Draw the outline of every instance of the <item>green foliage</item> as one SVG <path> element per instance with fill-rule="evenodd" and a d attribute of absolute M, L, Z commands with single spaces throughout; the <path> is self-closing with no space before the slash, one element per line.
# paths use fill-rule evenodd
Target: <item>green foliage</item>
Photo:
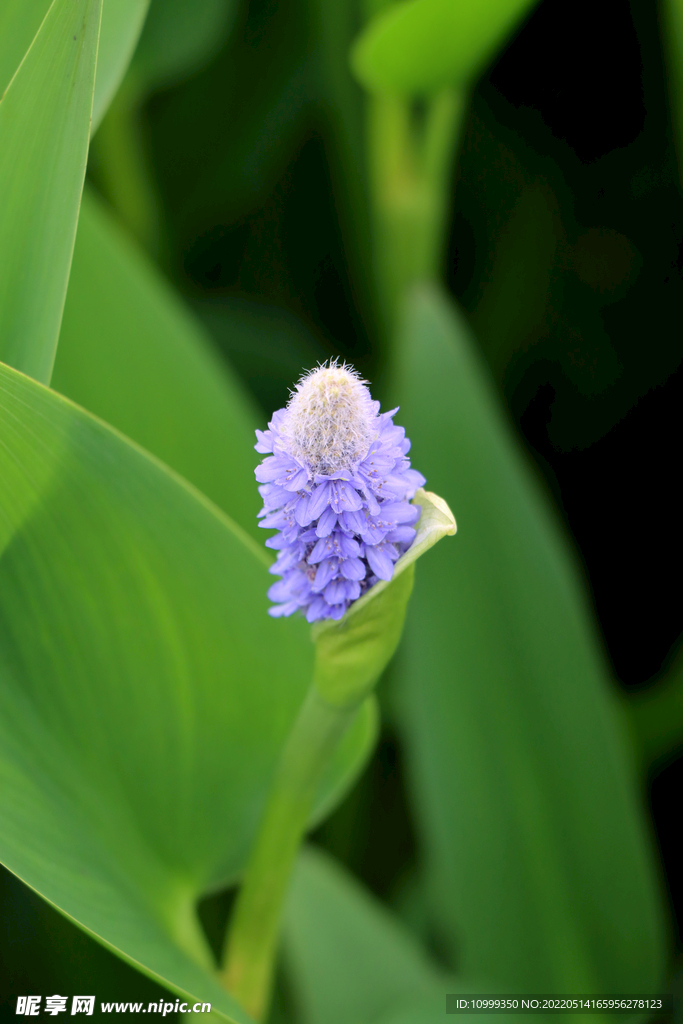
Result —
<path fill-rule="evenodd" d="M 531 0 L 484 0 L 475 4 L 468 0 L 403 0 L 379 12 L 364 30 L 352 49 L 352 67 L 359 81 L 372 92 L 406 95 L 432 94 L 446 87 L 462 87 L 469 84 L 531 6 Z"/>
<path fill-rule="evenodd" d="M 232 46 L 213 62 L 239 11 L 234 0 L 3 0 L 0 10 L 0 856 L 12 872 L 101 945 L 187 1000 L 211 1001 L 219 1018 L 249 1024 L 217 962 L 219 938 L 200 924 L 197 903 L 246 878 L 230 920 L 256 935 L 244 968 L 272 969 L 285 890 L 302 833 L 330 815 L 358 778 L 378 737 L 378 705 L 369 694 L 407 633 L 383 690 L 399 754 L 385 774 L 408 778 L 400 841 L 411 849 L 383 889 L 402 920 L 321 852 L 303 850 L 289 894 L 284 932 L 285 1024 L 427 1024 L 441 1017 L 446 991 L 652 991 L 661 988 L 665 945 L 653 858 L 635 776 L 681 747 L 680 658 L 658 688 L 618 701 L 570 549 L 501 412 L 463 320 L 437 287 L 451 202 L 452 160 L 473 80 L 530 10 L 532 0 L 367 0 L 362 4 L 248 5 Z M 338 351 L 393 388 L 420 468 L 457 513 L 461 536 L 414 562 L 456 524 L 446 502 L 422 491 L 418 538 L 388 583 L 379 583 L 338 622 L 307 625 L 266 615 L 270 557 L 257 524 L 253 433 L 306 364 Z M 586 396 L 610 386 L 622 370 L 602 308 L 614 309 L 646 260 L 620 228 L 574 224 L 558 173 L 538 161 L 528 166 L 476 117 L 466 126 L 477 173 L 464 200 L 467 215 L 494 178 L 497 199 L 471 232 L 492 270 L 470 284 L 474 324 L 499 380 L 515 355 L 540 342 Z M 588 289 L 602 327 L 600 367 L 541 338 L 551 319 L 569 321 Z M 680 2 L 669 0 L 670 93 L 676 128 L 680 126 Z M 112 209 L 83 187 L 89 139 L 111 102 L 90 170 Z M 150 258 L 131 240 L 134 233 L 191 297 L 214 341 Z M 347 823 L 372 819 L 373 804 L 361 786 L 345 809 Z M 367 106 L 349 71 L 348 48 L 362 10 L 371 18 L 352 50 L 350 66 L 371 95 Z M 634 203 L 657 177 L 647 169 L 628 186 Z M 201 260 L 211 296 L 194 293 L 193 259 Z M 320 220 L 306 237 L 301 226 L 318 189 Z M 185 86 L 144 105 L 151 93 L 189 79 Z M 264 943 L 258 913 L 273 923 Z"/>
<path fill-rule="evenodd" d="M 413 797 L 424 846 L 425 884 L 432 916 L 444 941 L 466 974 L 496 978 L 505 989 L 567 992 L 657 988 L 663 971 L 662 925 L 648 841 L 641 822 L 616 701 L 567 546 L 502 417 L 463 323 L 436 289 L 424 287 L 409 296 L 400 339 L 398 382 L 406 426 L 423 458 L 424 473 L 441 486 L 458 511 L 459 543 L 439 547 L 440 558 L 427 560 L 417 581 L 401 664 L 400 709 Z"/>
<path fill-rule="evenodd" d="M 259 416 L 230 370 L 220 359 L 199 326 L 150 261 L 136 247 L 96 199 L 85 192 L 52 386 L 128 436 L 179 472 L 263 544 L 264 531 L 258 529 L 256 515 L 260 506 L 252 472 L 259 458 L 253 450 L 255 427 L 259 425 Z"/>
<path fill-rule="evenodd" d="M 234 16 L 235 0 L 205 0 L 199 5 L 193 0 L 152 0 L 139 45 L 136 51 L 132 69 L 135 78 L 149 91 L 165 87 L 195 70 L 208 60 L 220 46 Z"/>
<path fill-rule="evenodd" d="M 200 894 L 237 879 L 249 850 L 275 761 L 310 678 L 312 655 L 305 624 L 277 622 L 266 617 L 266 556 L 245 533 L 175 475 L 92 416 L 12 370 L 2 368 L 0 395 L 1 546 L 2 756 L 2 860 L 25 881 L 99 939 L 178 992 L 209 1000 L 235 1020 L 244 1019 L 211 977 L 211 958 L 192 909 Z M 365 710 L 341 745 L 315 811 L 343 788 L 341 778 L 356 772 L 372 738 L 371 708 Z"/>
<path fill-rule="evenodd" d="M 683 746 L 683 652 L 679 649 L 673 663 L 658 684 L 652 688 L 631 695 L 624 699 L 624 706 L 636 749 L 640 752 L 643 770 L 653 765 L 659 766 L 674 758 Z"/>
<path fill-rule="evenodd" d="M 0 10 L 0 96 L 3 93 L 34 38 L 50 5 L 50 0 L 5 0 Z"/>
<path fill-rule="evenodd" d="M 417 535 L 410 549 L 396 564 L 392 580 L 379 582 L 350 608 L 341 620 L 316 623 L 312 631 L 316 647 L 314 681 L 317 688 L 327 701 L 341 707 L 355 705 L 371 690 L 393 656 L 401 636 L 408 601 L 413 587 L 415 561 L 441 539 L 456 532 L 455 520 L 446 503 L 438 496 L 419 489 L 414 502 L 423 508 L 417 527 Z"/>
<path fill-rule="evenodd" d="M 45 383 L 50 379 L 69 274 L 88 147 L 102 0 L 55 0 L 0 104 L 0 191 L 4 197 L 0 210 L 0 251 L 4 256 L 0 278 L 0 358 Z"/>
<path fill-rule="evenodd" d="M 128 65 L 140 32 L 148 6 L 149 0 L 103 0 L 93 110 L 93 126 L 97 126 L 115 92 Z M 40 27 L 42 21 L 50 7 L 50 0 L 5 0 L 0 11 L 0 94 L 5 89 Z"/>
<path fill-rule="evenodd" d="M 233 0 L 205 0 L 199 5 L 187 0 L 161 0 L 150 5 L 149 0 L 126 0 L 126 4 L 137 3 L 136 9 L 127 11 L 120 5 L 115 9 L 118 22 L 104 20 L 104 30 L 110 28 L 104 42 L 116 40 L 118 63 L 111 70 L 119 83 L 132 55 L 132 65 L 95 139 L 95 162 L 99 165 L 98 185 L 114 210 L 135 238 L 151 251 L 158 249 L 161 226 L 157 200 L 147 164 L 145 146 L 140 128 L 142 105 L 151 92 L 171 85 L 198 70 L 220 46 L 229 27 L 233 11 Z M 95 100 L 97 123 L 110 94 L 99 104 L 101 74 L 98 78 Z M 138 41 L 145 12 L 144 30 Z"/>
<path fill-rule="evenodd" d="M 417 535 L 410 551 L 397 562 L 391 582 L 377 585 L 350 607 L 338 622 L 315 624 L 312 634 L 317 644 L 313 682 L 288 737 L 271 785 L 268 801 L 231 921 L 224 968 L 225 985 L 256 1020 L 261 1020 L 268 1006 L 283 903 L 318 782 L 357 708 L 367 699 L 398 644 L 412 587 L 415 560 L 445 535 L 455 533 L 455 521 L 444 501 L 419 489 L 414 499 L 423 507 Z"/>
<path fill-rule="evenodd" d="M 294 989 L 294 995 L 304 1024 L 370 1024 L 385 1013 L 414 1002 L 435 990 L 439 992 L 439 1011 L 443 1012 L 445 987 L 454 983 L 440 976 L 412 935 L 374 898 L 328 856 L 310 846 L 302 851 L 293 878 L 287 905 L 284 933 L 284 953 Z"/>
<path fill-rule="evenodd" d="M 121 82 L 135 50 L 148 8 L 150 0 L 103 0 L 102 23 L 98 56 L 98 66 L 93 105 L 93 132 L 97 128 Z"/>
<path fill-rule="evenodd" d="M 283 935 L 283 952 L 291 982 L 298 1018 L 305 1024 L 405 1024 L 432 1024 L 443 1015 L 446 993 L 486 991 L 482 981 L 447 975 L 437 968 L 402 922 L 335 861 L 317 847 L 306 847 L 301 852 L 289 893 Z M 485 1024 L 493 1018 L 486 1014 L 462 1015 L 463 1024 L 479 1021 Z"/>

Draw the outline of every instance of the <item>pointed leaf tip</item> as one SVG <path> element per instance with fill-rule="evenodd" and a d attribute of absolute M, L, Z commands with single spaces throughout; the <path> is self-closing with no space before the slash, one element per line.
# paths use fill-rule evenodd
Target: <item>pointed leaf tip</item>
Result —
<path fill-rule="evenodd" d="M 415 495 L 412 503 L 422 506 L 422 514 L 417 525 L 417 535 L 413 544 L 396 566 L 398 572 L 400 563 L 409 564 L 414 561 L 445 536 L 454 536 L 457 532 L 457 524 L 454 516 L 447 502 L 438 495 L 420 488 Z"/>
<path fill-rule="evenodd" d="M 355 614 L 361 612 L 386 589 L 421 556 L 445 536 L 455 535 L 457 531 L 457 522 L 447 502 L 435 493 L 419 488 L 416 492 L 412 504 L 420 505 L 422 509 L 421 517 L 416 525 L 417 535 L 409 550 L 396 562 L 391 581 L 381 581 L 373 586 L 366 594 L 351 606 L 343 619 L 336 623 L 326 621 L 314 627 L 314 641 L 324 629 L 338 627 Z"/>

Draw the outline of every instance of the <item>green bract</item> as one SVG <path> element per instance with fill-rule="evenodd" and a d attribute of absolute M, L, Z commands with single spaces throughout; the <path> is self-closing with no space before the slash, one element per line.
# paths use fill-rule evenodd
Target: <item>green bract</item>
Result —
<path fill-rule="evenodd" d="M 395 651 L 401 636 L 409 597 L 412 591 L 415 561 L 443 537 L 456 534 L 456 522 L 445 500 L 420 488 L 413 502 L 422 506 L 422 513 L 417 525 L 417 535 L 411 547 L 396 563 L 392 580 L 378 582 L 364 596 L 354 603 L 340 620 L 317 623 L 311 629 L 316 648 L 314 684 L 327 702 L 339 707 L 352 706 L 361 701 L 376 683 Z"/>
<path fill-rule="evenodd" d="M 287 905 L 284 930 L 284 951 L 298 1003 L 308 1024 L 371 1024 L 386 1015 L 427 1000 L 431 1003 L 432 1016 L 424 1019 L 431 1022 L 443 1014 L 445 993 L 458 991 L 457 982 L 438 971 L 408 929 L 339 865 L 321 851 L 309 847 L 302 850 L 294 874 Z"/>

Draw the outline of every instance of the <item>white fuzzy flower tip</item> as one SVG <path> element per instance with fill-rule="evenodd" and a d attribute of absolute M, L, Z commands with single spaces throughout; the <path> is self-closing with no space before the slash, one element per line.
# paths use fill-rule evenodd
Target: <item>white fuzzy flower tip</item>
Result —
<path fill-rule="evenodd" d="M 308 465 L 313 474 L 332 474 L 355 465 L 366 455 L 372 442 L 377 436 L 376 408 L 369 391 L 359 374 L 351 367 L 333 362 L 328 366 L 318 367 L 306 374 L 296 386 L 279 427 L 281 448 L 304 465 Z"/>

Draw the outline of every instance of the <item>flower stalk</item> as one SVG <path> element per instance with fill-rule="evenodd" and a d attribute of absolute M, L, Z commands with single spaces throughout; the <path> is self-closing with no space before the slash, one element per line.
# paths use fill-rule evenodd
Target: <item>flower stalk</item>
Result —
<path fill-rule="evenodd" d="M 319 781 L 340 739 L 354 717 L 359 701 L 341 708 L 324 699 L 313 684 L 304 701 L 285 746 L 275 775 L 258 836 L 254 846 L 232 917 L 221 980 L 224 986 L 256 1021 L 264 1020 L 268 1008 L 284 900 L 294 862 L 310 816 Z"/>
<path fill-rule="evenodd" d="M 415 559 L 444 534 L 455 532 L 455 520 L 443 500 L 420 489 L 425 477 L 411 467 L 406 432 L 392 421 L 397 409 L 383 414 L 354 368 L 332 362 L 302 377 L 287 406 L 274 414 L 266 432 L 257 431 L 257 451 L 267 456 L 255 471 L 264 505 L 260 514 L 261 526 L 278 531 L 265 544 L 279 552 L 270 572 L 282 578 L 268 589 L 273 617 L 303 614 L 313 626 L 316 655 L 313 681 L 284 747 L 230 924 L 220 981 L 257 1021 L 267 1013 L 284 901 L 294 861 L 308 824 L 319 782 L 341 738 L 388 663 L 399 641 L 412 584 Z"/>
<path fill-rule="evenodd" d="M 416 282 L 441 279 L 445 236 L 449 220 L 450 180 L 454 154 L 466 105 L 464 92 L 452 89 L 445 89 L 417 104 L 402 95 L 378 94 L 369 97 L 368 144 L 372 196 L 375 268 L 384 320 L 391 336 L 399 304 L 408 287 Z"/>
<path fill-rule="evenodd" d="M 371 692 L 398 645 L 412 586 L 415 561 L 442 537 L 456 533 L 456 523 L 446 503 L 439 497 L 419 489 L 413 501 L 421 510 L 417 534 L 409 550 L 397 561 L 391 581 L 379 581 L 338 620 L 328 619 L 316 622 L 311 631 L 316 648 L 313 682 L 285 744 L 231 920 L 220 981 L 257 1022 L 267 1015 L 284 903 L 294 860 L 307 828 L 318 784 L 342 737 L 364 700 Z"/>

